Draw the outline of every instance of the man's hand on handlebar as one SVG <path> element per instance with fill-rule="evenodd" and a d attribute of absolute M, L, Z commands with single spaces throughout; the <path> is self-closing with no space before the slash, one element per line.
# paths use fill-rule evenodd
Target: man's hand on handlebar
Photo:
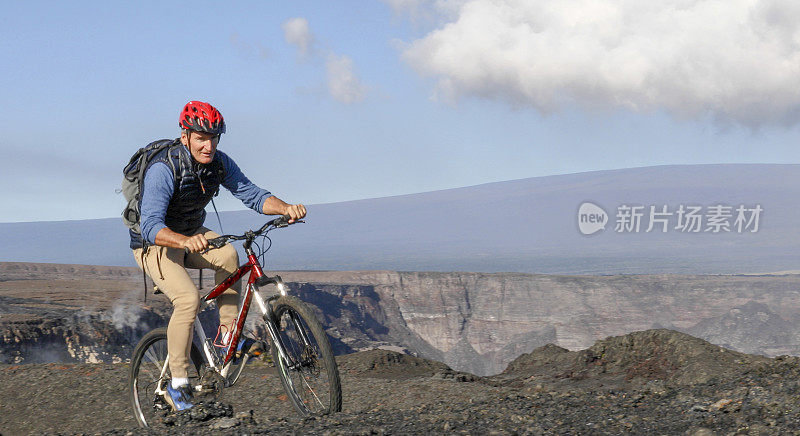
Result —
<path fill-rule="evenodd" d="M 196 234 L 187 238 L 183 243 L 183 247 L 186 252 L 190 252 L 194 253 L 201 252 L 205 250 L 209 247 L 208 241 L 203 234 Z"/>
<path fill-rule="evenodd" d="M 296 221 L 302 219 L 306 214 L 306 209 L 304 205 L 300 204 L 296 204 L 294 205 L 287 205 L 284 214 L 289 216 L 289 221 L 287 222 L 291 224 Z"/>

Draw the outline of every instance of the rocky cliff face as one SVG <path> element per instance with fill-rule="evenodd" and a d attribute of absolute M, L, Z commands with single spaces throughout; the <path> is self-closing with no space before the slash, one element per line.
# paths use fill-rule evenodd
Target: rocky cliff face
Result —
<path fill-rule="evenodd" d="M 122 362 L 132 353 L 132 347 L 145 332 L 163 324 L 169 313 L 168 303 L 150 298 L 147 306 L 141 305 L 142 287 L 135 288 L 136 269 L 127 268 L 40 264 L 4 263 L 0 265 L 0 363 L 93 362 Z"/>
<path fill-rule="evenodd" d="M 770 309 L 766 304 L 751 301 L 743 305 L 737 306 L 718 316 L 705 319 L 685 331 L 694 336 L 701 337 L 715 344 L 747 353 L 774 356 L 782 354 L 800 355 L 800 331 L 796 322 L 799 312 L 791 318 L 795 322 L 787 321 Z"/>
<path fill-rule="evenodd" d="M 482 375 L 499 373 L 515 358 L 549 342 L 570 350 L 582 349 L 603 338 L 656 327 L 665 327 L 690 333 L 737 350 L 774 355 L 800 353 L 800 276 L 692 276 L 670 275 L 630 276 L 569 276 L 503 273 L 370 272 L 281 272 L 293 292 L 316 307 L 338 353 L 383 347 L 444 362 L 455 369 Z M 0 263 L 0 360 L 7 362 L 63 360 L 124 360 L 130 354 L 129 349 L 142 333 L 155 325 L 165 325 L 171 308 L 163 297 L 148 297 L 148 306 L 142 306 L 141 272 L 136 268 Z M 50 355 L 40 350 L 59 350 Z"/>
<path fill-rule="evenodd" d="M 0 363 L 24 363 L 81 362 L 93 363 L 106 362 L 118 363 L 124 361 L 132 352 L 132 347 L 144 333 L 163 324 L 165 317 L 149 309 L 144 309 L 135 314 L 137 318 L 129 324 L 122 324 L 103 314 L 80 311 L 66 311 L 56 316 L 33 313 L 25 314 L 3 314 L 0 329 Z M 0 297 L 0 304 L 6 305 L 9 301 Z"/>
<path fill-rule="evenodd" d="M 342 337 L 356 338 L 357 332 L 368 333 L 362 339 L 378 340 L 399 345 L 417 354 L 442 361 L 456 369 L 483 375 L 499 373 L 515 357 L 547 343 L 554 343 L 569 349 L 581 349 L 604 337 L 657 327 L 667 327 L 688 332 L 735 349 L 772 355 L 800 353 L 800 326 L 795 321 L 800 310 L 800 276 L 690 276 L 668 275 L 638 276 L 570 276 L 514 274 L 391 272 L 337 273 L 284 273 L 305 298 L 328 311 L 325 321 Z M 347 315 L 340 318 L 329 308 L 346 308 Z M 368 342 L 352 342 L 355 349 Z M 387 327 L 386 331 L 379 330 L 375 323 Z"/>

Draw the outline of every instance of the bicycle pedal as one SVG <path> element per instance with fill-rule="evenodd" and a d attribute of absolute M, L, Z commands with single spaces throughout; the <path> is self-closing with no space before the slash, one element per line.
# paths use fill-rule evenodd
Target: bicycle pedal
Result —
<path fill-rule="evenodd" d="M 153 408 L 157 410 L 171 410 L 172 408 L 167 402 L 165 398 L 163 396 L 159 395 L 155 398 L 154 399 L 153 404 Z"/>

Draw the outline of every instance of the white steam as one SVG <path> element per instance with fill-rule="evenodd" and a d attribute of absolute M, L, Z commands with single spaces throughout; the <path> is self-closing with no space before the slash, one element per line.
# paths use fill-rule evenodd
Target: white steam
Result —
<path fill-rule="evenodd" d="M 140 330 L 147 327 L 142 318 L 145 312 L 142 306 L 143 297 L 141 289 L 131 288 L 117 300 L 109 311 L 102 313 L 102 320 L 111 323 L 118 331 L 122 332 L 127 328 L 133 331 Z"/>
<path fill-rule="evenodd" d="M 437 78 L 439 95 L 448 98 L 471 96 L 503 100 L 514 106 L 529 106 L 546 113 L 571 104 L 603 108 L 625 108 L 635 111 L 664 110 L 679 117 L 700 118 L 708 116 L 753 127 L 766 124 L 794 124 L 800 117 L 800 2 L 785 0 L 667 0 L 656 2 L 636 0 L 473 0 L 447 3 L 459 7 L 451 22 L 404 47 L 403 58 L 419 72 Z M 423 1 L 384 1 L 396 7 L 418 7 Z"/>

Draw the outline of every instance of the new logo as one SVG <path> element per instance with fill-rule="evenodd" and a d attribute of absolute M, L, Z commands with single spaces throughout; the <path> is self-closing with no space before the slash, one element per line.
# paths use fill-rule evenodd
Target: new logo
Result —
<path fill-rule="evenodd" d="M 585 235 L 591 235 L 605 228 L 608 221 L 608 214 L 599 206 L 590 202 L 583 202 L 578 209 L 578 226 L 581 233 Z"/>

